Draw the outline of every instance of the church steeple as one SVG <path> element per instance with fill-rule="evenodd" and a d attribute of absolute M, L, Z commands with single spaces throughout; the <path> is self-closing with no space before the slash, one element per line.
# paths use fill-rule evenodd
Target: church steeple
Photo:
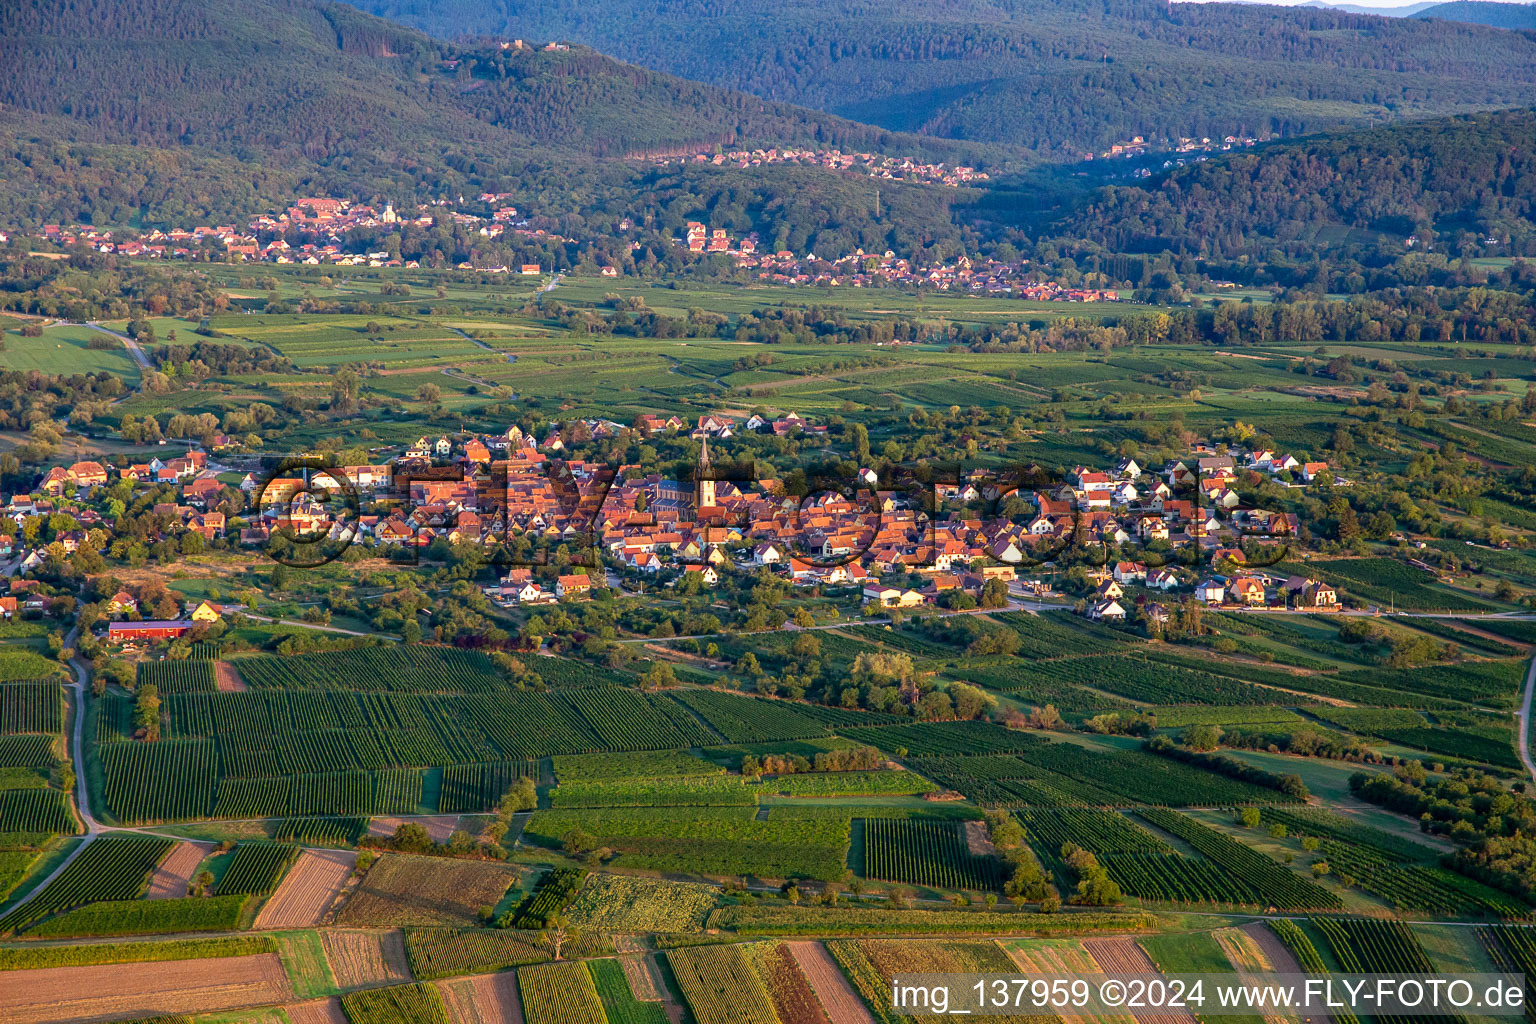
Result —
<path fill-rule="evenodd" d="M 696 507 L 700 510 L 716 507 L 715 480 L 707 478 L 711 468 L 706 435 L 703 441 L 697 469 Z"/>

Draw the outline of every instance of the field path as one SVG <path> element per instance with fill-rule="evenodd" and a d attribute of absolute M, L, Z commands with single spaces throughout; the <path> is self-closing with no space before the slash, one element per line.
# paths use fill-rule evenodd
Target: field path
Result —
<path fill-rule="evenodd" d="M 142 370 L 147 371 L 153 370 L 153 366 L 136 341 L 132 338 L 125 334 L 121 334 L 95 322 L 88 322 L 83 325 L 94 331 L 105 334 L 121 341 Z"/>
<path fill-rule="evenodd" d="M 1530 751 L 1530 722 L 1532 713 L 1533 697 L 1536 697 L 1536 659 L 1534 659 L 1528 672 L 1521 709 L 1519 713 L 1518 752 L 1520 758 L 1531 778 L 1536 782 L 1536 763 L 1533 763 Z"/>
<path fill-rule="evenodd" d="M 187 887 L 200 863 L 213 850 L 213 844 L 188 842 L 178 843 L 161 862 L 151 877 L 146 899 L 168 899 L 188 896 Z"/>
<path fill-rule="evenodd" d="M 356 851 L 305 849 L 256 918 L 254 927 L 258 929 L 308 927 L 320 924 L 347 880 L 356 862 Z"/>
<path fill-rule="evenodd" d="M 12 1024 L 49 1024 L 243 1008 L 283 1002 L 293 997 L 288 979 L 278 954 L 269 953 L 249 956 L 159 962 L 152 965 L 137 963 L 37 969 L 6 972 L 5 984 L 0 986 L 0 1019 Z"/>
<path fill-rule="evenodd" d="M 784 943 L 805 976 L 817 998 L 834 1024 L 875 1024 L 873 1016 L 821 943 L 814 941 L 793 941 Z"/>

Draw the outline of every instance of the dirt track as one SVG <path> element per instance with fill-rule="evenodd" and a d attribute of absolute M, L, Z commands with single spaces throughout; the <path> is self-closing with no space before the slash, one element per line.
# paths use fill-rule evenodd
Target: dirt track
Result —
<path fill-rule="evenodd" d="M 5 972 L 5 984 L 0 985 L 0 1019 L 10 1024 L 56 1024 L 241 1008 L 281 1002 L 292 997 L 287 975 L 276 953 L 255 956 L 44 969 Z"/>
<path fill-rule="evenodd" d="M 305 850 L 257 916 L 254 927 L 259 929 L 315 926 L 321 923 L 349 876 L 356 861 L 356 852 L 337 850 Z"/>

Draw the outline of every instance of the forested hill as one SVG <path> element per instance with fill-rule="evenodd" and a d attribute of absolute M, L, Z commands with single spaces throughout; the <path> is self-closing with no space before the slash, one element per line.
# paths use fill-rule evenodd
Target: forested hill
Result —
<path fill-rule="evenodd" d="M 1408 236 L 1417 237 L 1416 248 L 1456 255 L 1464 242 L 1493 236 L 1497 253 L 1536 253 L 1536 111 L 1522 110 L 1405 124 L 1279 143 L 1185 167 L 1144 185 L 1103 188 L 1091 202 L 1042 232 L 1089 238 L 1119 252 L 1162 252 L 1230 256 L 1285 251 L 1292 254 L 1384 245 L 1403 249 Z"/>
<path fill-rule="evenodd" d="M 1421 19 L 1432 18 L 1478 24 L 1504 29 L 1536 31 L 1536 4 L 1527 3 L 1489 2 L 1485 0 L 1451 0 L 1451 2 L 1434 5 L 1414 14 L 1413 17 Z"/>
<path fill-rule="evenodd" d="M 815 143 L 957 157 L 960 147 L 907 138 L 826 115 L 620 63 L 590 50 L 479 49 L 446 43 L 342 5 L 301 0 L 18 0 L 0 6 L 0 104 L 13 131 L 51 136 L 59 131 L 78 141 L 168 148 L 190 146 L 245 158 L 351 161 L 424 168 L 452 161 L 496 161 L 547 147 L 591 156 L 679 146 L 746 143 L 776 145 Z"/>
<path fill-rule="evenodd" d="M 1536 103 L 1536 38 L 1472 25 L 1364 16 L 1323 9 L 1131 0 L 906 0 L 900 4 L 863 0 L 721 0 L 352 0 L 361 7 L 450 38 L 467 33 L 569 39 L 657 69 L 901 130 L 1022 145 L 1043 155 L 1079 157 L 1135 135 L 1158 138 L 1276 132 L 1289 136 L 1392 119 Z"/>

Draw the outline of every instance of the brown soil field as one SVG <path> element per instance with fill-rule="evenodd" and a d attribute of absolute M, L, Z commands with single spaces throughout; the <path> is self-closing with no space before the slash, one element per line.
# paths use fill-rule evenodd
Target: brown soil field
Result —
<path fill-rule="evenodd" d="M 437 985 L 454 1024 L 523 1024 L 524 1019 L 514 971 L 505 971 L 500 973 L 448 981 L 439 981 Z"/>
<path fill-rule="evenodd" d="M 217 660 L 215 664 L 216 678 L 216 687 L 219 692 L 243 692 L 248 689 L 235 666 L 227 662 Z"/>
<path fill-rule="evenodd" d="M 782 1024 L 831 1024 L 826 1012 L 792 953 L 781 942 L 773 946 L 762 958 L 760 971 L 768 988 L 777 1015 Z"/>
<path fill-rule="evenodd" d="M 988 832 L 986 823 L 981 821 L 966 821 L 964 825 L 966 842 L 969 851 L 973 856 L 987 857 L 996 856 L 998 852 Z"/>
<path fill-rule="evenodd" d="M 389 853 L 374 863 L 338 913 L 338 923 L 351 926 L 391 927 L 403 923 L 474 925 L 481 907 L 496 905 L 508 888 L 520 878 L 520 870 L 489 862 L 417 857 Z"/>
<path fill-rule="evenodd" d="M 0 1019 L 12 1024 L 56 1024 L 241 1008 L 281 1002 L 292 997 L 285 969 L 276 953 L 251 956 L 162 962 L 149 965 L 137 963 L 15 971 L 5 973 L 5 984 L 0 985 Z"/>
<path fill-rule="evenodd" d="M 376 817 L 369 820 L 369 834 L 373 836 L 392 836 L 400 824 L 411 822 L 422 825 L 435 842 L 446 842 L 457 826 L 459 815 L 438 815 L 437 816 L 405 818 L 399 817 Z"/>
<path fill-rule="evenodd" d="M 356 860 L 355 851 L 331 850 L 305 850 L 256 917 L 254 928 L 283 928 L 312 926 L 321 923 L 351 873 Z"/>
<path fill-rule="evenodd" d="M 352 931 L 328 931 L 322 933 L 322 941 L 328 961 L 338 984 L 343 988 L 350 988 L 407 982 L 411 980 L 402 934 L 399 930 L 384 932 Z"/>
<path fill-rule="evenodd" d="M 212 844 L 181 842 L 163 859 L 151 878 L 146 899 L 166 899 L 187 897 L 187 887 L 200 863 L 213 849 Z"/>
<path fill-rule="evenodd" d="M 874 1018 L 820 942 L 812 941 L 796 941 L 783 944 L 793 957 L 828 1016 L 834 1024 L 874 1024 Z"/>
<path fill-rule="evenodd" d="M 1019 949 L 1006 948 L 1008 955 L 1026 973 L 1057 974 L 1082 974 L 1097 973 L 1098 967 L 1081 944 L 1070 939 L 1045 945 Z"/>
<path fill-rule="evenodd" d="M 1155 974 L 1159 973 L 1147 954 L 1134 939 L 1127 937 L 1119 938 L 1085 939 L 1083 944 L 1095 961 L 1107 974 Z M 1186 1011 L 1173 1011 L 1166 1013 L 1151 1013 L 1137 1012 L 1132 1015 L 1139 1024 L 1196 1024 L 1196 1018 Z"/>
<path fill-rule="evenodd" d="M 284 1007 L 291 1024 L 349 1024 L 340 1004 L 339 998 L 330 998 L 290 1004 Z"/>

